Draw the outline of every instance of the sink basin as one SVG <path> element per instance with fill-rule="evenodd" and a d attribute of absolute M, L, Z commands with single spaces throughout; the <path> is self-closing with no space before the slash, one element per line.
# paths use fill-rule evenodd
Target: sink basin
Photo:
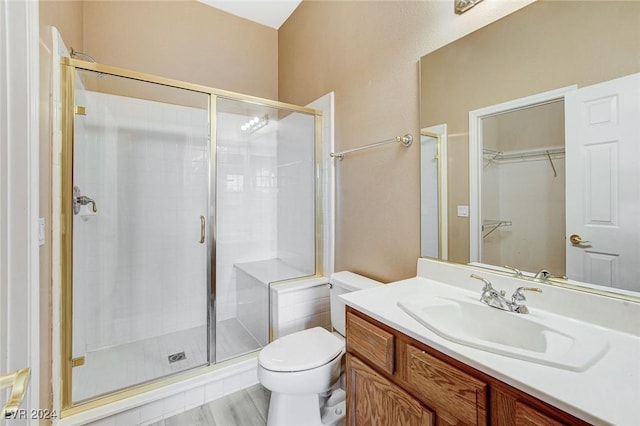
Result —
<path fill-rule="evenodd" d="M 554 316 L 553 321 L 544 317 L 508 312 L 490 307 L 472 299 L 433 296 L 420 300 L 404 300 L 397 303 L 400 308 L 421 324 L 445 339 L 468 346 L 511 357 L 574 371 L 584 371 L 600 359 L 609 349 L 608 342 L 596 341 L 589 336 L 589 327 L 576 321 Z"/>

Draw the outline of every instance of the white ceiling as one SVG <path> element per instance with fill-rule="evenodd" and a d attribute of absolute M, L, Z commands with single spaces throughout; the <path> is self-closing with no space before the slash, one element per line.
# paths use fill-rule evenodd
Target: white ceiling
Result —
<path fill-rule="evenodd" d="M 303 0 L 198 0 L 213 7 L 258 23 L 277 29 L 283 24 Z"/>

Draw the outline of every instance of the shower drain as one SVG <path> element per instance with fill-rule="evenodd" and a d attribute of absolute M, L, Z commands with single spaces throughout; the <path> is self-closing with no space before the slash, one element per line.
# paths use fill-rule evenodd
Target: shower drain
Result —
<path fill-rule="evenodd" d="M 168 359 L 169 363 L 173 363 L 181 360 L 185 360 L 186 358 L 186 356 L 184 352 L 180 352 L 168 356 Z"/>

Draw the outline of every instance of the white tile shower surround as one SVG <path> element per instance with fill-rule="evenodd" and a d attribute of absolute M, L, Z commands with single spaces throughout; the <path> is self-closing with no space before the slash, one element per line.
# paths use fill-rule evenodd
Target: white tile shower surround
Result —
<path fill-rule="evenodd" d="M 315 265 L 314 200 L 313 172 L 314 168 L 314 118 L 305 114 L 293 113 L 279 120 L 271 119 L 268 125 L 251 134 L 240 131 L 240 127 L 247 121 L 248 116 L 224 112 L 238 110 L 238 101 L 218 99 L 216 186 L 217 210 L 216 260 L 217 304 L 216 319 L 242 318 L 245 312 L 237 312 L 238 307 L 245 306 L 245 301 L 237 299 L 243 290 L 237 287 L 238 281 L 235 264 L 279 258 L 301 272 L 299 276 L 313 274 Z M 261 342 L 265 333 L 256 331 L 250 318 L 242 320 Z M 273 118 L 278 115 L 274 109 Z M 261 313 L 268 314 L 263 308 Z"/>
<path fill-rule="evenodd" d="M 297 321 L 291 320 L 289 324 L 287 324 L 287 330 L 284 334 L 291 332 L 318 325 L 323 325 L 327 327 L 329 323 L 328 318 L 328 314 L 318 315 L 313 311 L 313 306 L 311 306 L 311 310 L 308 309 L 302 313 Z M 250 337 L 246 338 L 234 336 L 232 339 L 225 339 L 228 340 L 237 340 L 246 343 L 247 349 L 233 350 L 229 345 L 222 345 L 222 349 L 219 349 L 218 354 L 218 359 L 223 360 L 245 352 L 259 348 L 261 345 L 255 344 L 255 340 Z M 126 378 L 118 377 L 118 374 L 111 374 L 108 381 L 104 382 L 101 386 L 94 386 L 94 389 L 98 388 L 99 390 L 92 391 L 97 394 L 109 391 L 120 387 L 115 383 L 123 383 L 122 387 L 138 382 L 137 379 L 133 379 L 134 376 L 130 374 L 126 374 Z M 99 351 L 92 354 L 94 365 L 100 365 L 99 360 L 115 359 L 108 356 L 109 353 L 118 354 L 122 354 L 126 346 L 115 349 L 107 350 L 103 352 Z M 143 313 L 142 315 L 135 318 L 126 317 L 120 321 L 116 321 L 116 323 L 120 322 L 122 330 L 128 330 L 127 324 L 131 319 L 139 323 L 153 323 L 153 319 Z M 93 215 L 88 211 L 83 211 L 83 215 L 86 220 L 82 220 L 81 226 L 87 222 L 97 222 L 98 217 L 91 217 L 99 215 Z M 86 377 L 91 375 L 85 364 L 85 377 L 78 380 L 79 382 L 90 383 L 95 381 Z M 155 371 L 161 371 L 156 376 L 161 376 L 168 373 L 162 368 L 155 368 Z M 91 396 L 90 393 L 84 394 L 80 393 L 77 397 L 76 400 Z M 89 165 L 91 162 L 91 156 L 87 154 L 85 166 Z M 93 241 L 89 241 L 87 245 L 97 244 L 99 239 L 95 237 Z M 225 288 L 230 292 L 235 293 L 233 288 L 230 286 L 222 286 L 220 287 Z M 102 361 L 103 366 L 114 365 L 114 362 Z M 151 375 L 147 374 L 142 376 L 141 380 L 149 380 Z M 104 259 L 96 257 L 96 260 L 106 264 Z M 93 349 L 97 346 L 86 345 L 89 350 Z M 128 356 L 114 355 L 126 360 Z M 223 298 L 219 298 L 219 306 L 223 304 Z M 164 364 L 163 356 L 159 361 L 160 365 Z M 190 368 L 189 364 L 178 363 L 183 364 L 184 368 Z M 139 124 L 132 121 L 129 125 L 133 126 Z M 138 160 L 143 160 L 143 152 L 138 158 Z M 220 341 L 226 340 L 222 338 L 223 333 L 220 333 Z M 96 376 L 100 376 L 100 373 L 93 371 Z M 192 310 L 187 309 L 183 312 L 192 312 Z M 297 275 L 304 275 L 305 273 L 298 272 Z M 108 370 L 106 370 L 101 374 L 105 375 Z M 326 300 L 325 306 L 328 306 L 328 300 Z M 257 245 L 253 245 L 253 249 L 256 249 Z M 283 279 L 279 275 L 276 279 Z M 133 342 L 131 346 L 137 346 Z M 106 310 L 105 305 L 101 308 Z M 281 335 L 282 333 L 276 332 L 276 334 Z M 124 361 L 128 364 L 131 364 L 131 362 Z M 116 306 L 116 310 L 121 309 Z M 92 274 L 88 273 L 86 274 L 89 276 Z M 121 359 L 118 364 L 122 363 Z M 176 309 L 176 313 L 180 310 Z M 235 217 L 236 221 L 239 218 Z M 179 370 L 176 365 L 176 370 Z M 124 157 L 123 161 L 127 159 Z M 232 258 L 230 257 L 230 263 Z M 289 276 L 284 278 L 290 278 Z M 104 345 L 97 347 L 103 347 Z"/>
<path fill-rule="evenodd" d="M 278 188 L 277 195 L 278 206 L 277 219 L 277 258 L 289 265 L 302 272 L 302 276 L 315 274 L 315 235 L 315 160 L 314 156 L 315 150 L 314 142 L 315 138 L 315 117 L 307 114 L 291 113 L 279 121 L 279 134 L 277 148 L 277 184 Z"/>
<path fill-rule="evenodd" d="M 330 298 L 328 285 L 329 281 L 326 277 L 314 277 L 296 281 L 296 282 L 279 285 L 275 285 L 272 290 L 272 323 L 275 339 L 291 333 L 318 326 L 331 330 Z"/>
<path fill-rule="evenodd" d="M 294 332 L 318 326 L 330 329 L 330 311 L 328 279 L 324 277 L 306 277 L 282 283 L 277 282 L 306 275 L 305 272 L 298 270 L 280 259 L 266 260 L 236 264 L 234 269 L 237 282 L 237 306 L 236 311 L 239 322 L 263 345 L 268 344 L 269 330 L 263 318 L 269 317 L 269 303 L 271 303 L 271 326 L 274 339 Z"/>
<path fill-rule="evenodd" d="M 255 357 L 250 356 L 238 359 L 181 382 L 63 419 L 56 422 L 62 426 L 86 424 L 101 418 L 100 424 L 112 425 L 129 425 L 148 424 L 201 405 L 257 383 L 256 362 Z M 52 162 L 53 166 L 52 187 L 53 216 L 52 221 L 53 247 L 52 259 L 53 275 L 53 302 L 56 307 L 60 301 L 60 250 L 60 214 L 61 198 L 60 187 L 61 165 L 61 133 L 59 117 L 61 113 L 60 58 L 70 55 L 57 29 L 52 27 L 51 31 L 54 46 L 52 103 L 53 143 Z M 308 106 L 324 110 L 323 124 L 324 132 L 323 195 L 329 199 L 324 202 L 322 230 L 325 240 L 324 271 L 327 276 L 333 271 L 333 207 L 333 164 L 328 154 L 333 151 L 333 93 L 329 93 Z M 53 354 L 59 354 L 58 340 L 60 325 L 60 317 L 54 309 L 53 322 L 54 335 L 53 346 Z M 59 356 L 53 356 L 54 383 L 58 383 L 60 379 L 56 373 L 59 369 Z M 54 386 L 54 406 L 59 406 L 61 397 Z M 229 260 L 230 264 L 238 259 Z M 234 300 L 230 305 L 235 306 Z"/>

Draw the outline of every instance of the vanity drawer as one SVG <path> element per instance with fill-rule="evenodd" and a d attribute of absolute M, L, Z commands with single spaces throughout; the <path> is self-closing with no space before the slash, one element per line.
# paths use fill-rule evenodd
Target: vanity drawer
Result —
<path fill-rule="evenodd" d="M 378 367 L 389 374 L 393 374 L 394 370 L 394 335 L 384 330 L 349 312 L 346 313 L 347 351 L 357 353 L 371 365 Z"/>
<path fill-rule="evenodd" d="M 434 409 L 439 417 L 449 417 L 454 416 L 456 420 L 468 425 L 487 425 L 487 395 L 488 389 L 487 384 L 466 373 L 407 343 L 405 352 L 406 360 L 405 369 L 406 381 L 422 399 Z"/>

